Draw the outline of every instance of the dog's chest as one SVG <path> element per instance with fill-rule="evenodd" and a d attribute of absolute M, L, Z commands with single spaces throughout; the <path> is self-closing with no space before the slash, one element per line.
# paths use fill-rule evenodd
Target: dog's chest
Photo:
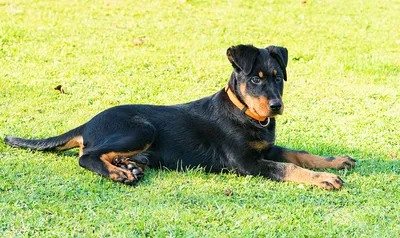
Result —
<path fill-rule="evenodd" d="M 256 140 L 254 141 L 249 141 L 248 144 L 249 148 L 256 151 L 261 152 L 265 150 L 267 150 L 271 148 L 274 144 L 274 142 L 272 141 L 260 140 Z"/>
<path fill-rule="evenodd" d="M 269 127 L 263 129 L 263 130 L 256 131 L 247 135 L 248 137 L 244 140 L 247 142 L 247 146 L 250 150 L 254 150 L 260 152 L 270 149 L 275 143 L 275 121 L 273 121 L 273 125 L 272 123 Z"/>

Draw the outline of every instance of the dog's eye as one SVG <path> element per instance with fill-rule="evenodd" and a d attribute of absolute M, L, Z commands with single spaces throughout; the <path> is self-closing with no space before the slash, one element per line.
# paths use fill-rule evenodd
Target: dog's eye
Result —
<path fill-rule="evenodd" d="M 282 81 L 282 80 L 281 76 L 277 75 L 275 80 L 278 82 Z"/>
<path fill-rule="evenodd" d="M 254 84 L 260 84 L 261 80 L 259 77 L 253 77 L 252 79 L 251 77 L 251 82 Z"/>

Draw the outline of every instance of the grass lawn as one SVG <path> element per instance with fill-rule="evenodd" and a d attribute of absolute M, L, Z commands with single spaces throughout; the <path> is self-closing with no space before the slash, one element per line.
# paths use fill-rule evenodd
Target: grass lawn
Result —
<path fill-rule="evenodd" d="M 341 1 L 320 0 L 210 1 L 190 0 L 186 3 L 176 0 L 133 1 L 121 0 L 82 1 L 72 0 L 0 0 L 0 237 L 147 237 L 398 237 L 400 233 L 400 105 L 400 2 L 387 0 Z M 145 179 L 135 187 L 120 185 L 78 166 L 77 150 L 59 153 L 45 153 L 11 148 L 2 143 L 5 135 L 39 138 L 60 134 L 85 122 L 101 111 L 112 106 L 131 103 L 168 105 L 186 102 L 210 95 L 224 87 L 229 78 L 231 67 L 225 55 L 227 47 L 242 43 L 258 46 L 281 45 L 289 49 L 288 81 L 285 86 L 285 113 L 278 119 L 277 144 L 322 155 L 350 155 L 358 160 L 356 170 L 350 171 L 323 170 L 341 175 L 346 183 L 342 190 L 332 192 L 306 185 L 274 182 L 257 177 L 241 177 L 231 174 L 208 174 L 199 169 L 183 173 L 174 171 L 154 170 L 147 171 Z M 66 93 L 60 95 L 54 88 L 61 84 Z M 232 189 L 233 196 L 224 195 L 225 189 Z"/>

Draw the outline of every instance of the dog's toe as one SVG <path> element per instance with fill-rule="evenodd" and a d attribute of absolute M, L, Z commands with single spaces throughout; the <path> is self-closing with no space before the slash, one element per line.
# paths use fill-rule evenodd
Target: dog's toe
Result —
<path fill-rule="evenodd" d="M 139 180 L 144 177 L 143 169 L 137 166 L 135 162 L 131 161 L 126 158 L 121 158 L 117 157 L 113 159 L 113 165 L 114 165 L 118 168 L 118 172 L 115 172 L 113 176 L 109 176 L 115 181 L 120 182 L 125 184 L 132 185 L 136 183 Z"/>

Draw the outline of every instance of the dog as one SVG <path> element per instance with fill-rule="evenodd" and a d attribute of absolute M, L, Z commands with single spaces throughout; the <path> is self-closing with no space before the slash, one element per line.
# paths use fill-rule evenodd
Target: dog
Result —
<path fill-rule="evenodd" d="M 283 113 L 284 107 L 282 99 L 284 84 L 287 79 L 286 69 L 288 61 L 288 52 L 286 48 L 277 46 L 269 46 L 265 48 L 257 48 L 251 45 L 238 45 L 228 48 L 226 55 L 233 67 L 227 86 L 211 96 L 187 103 L 171 106 L 141 105 L 120 105 L 103 111 L 86 123 L 61 135 L 45 139 L 24 139 L 16 137 L 6 136 L 4 140 L 9 146 L 45 151 L 61 151 L 79 147 L 79 165 L 102 176 L 110 178 L 114 181 L 130 185 L 136 184 L 144 175 L 144 167 L 174 169 L 202 167 L 209 172 L 233 171 L 240 175 L 262 176 L 275 181 L 288 181 L 313 185 L 330 190 L 342 189 L 343 180 L 335 174 L 311 171 L 305 168 L 317 168 L 352 169 L 356 161 L 349 156 L 322 157 L 302 151 L 291 150 L 275 145 L 275 132 L 276 122 L 275 117 Z"/>

